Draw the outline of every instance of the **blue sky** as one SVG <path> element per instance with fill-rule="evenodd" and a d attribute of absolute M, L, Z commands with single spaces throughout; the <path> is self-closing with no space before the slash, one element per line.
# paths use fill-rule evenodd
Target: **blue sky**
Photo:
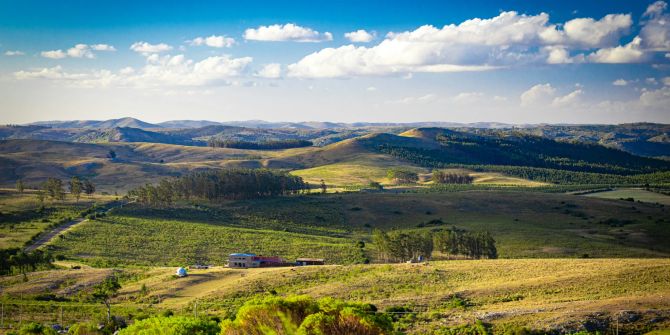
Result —
<path fill-rule="evenodd" d="M 444 1 L 336 1 L 316 3 L 312 1 L 246 3 L 242 2 L 200 1 L 190 4 L 174 1 L 149 2 L 127 1 L 0 1 L 0 123 L 22 123 L 40 120 L 101 119 L 131 116 L 154 122 L 177 119 L 304 121 L 308 120 L 401 122 L 426 121 L 541 123 L 614 123 L 639 121 L 670 122 L 670 16 L 667 3 L 659 1 L 474 1 L 456 3 Z"/>

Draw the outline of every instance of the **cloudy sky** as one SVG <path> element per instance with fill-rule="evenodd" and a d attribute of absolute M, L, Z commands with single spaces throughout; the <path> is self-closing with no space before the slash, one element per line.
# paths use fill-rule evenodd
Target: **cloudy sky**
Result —
<path fill-rule="evenodd" d="M 103 119 L 130 116 L 153 122 L 177 119 L 300 121 L 366 121 L 391 122 L 440 121 L 468 122 L 493 121 L 516 123 L 613 123 L 646 121 L 670 123 L 670 9 L 665 1 L 469 1 L 458 4 L 445 1 L 345 1 L 245 2 L 197 1 L 196 5 L 169 1 L 153 2 L 127 1 L 0 1 L 0 123 L 22 123 L 40 120 Z"/>

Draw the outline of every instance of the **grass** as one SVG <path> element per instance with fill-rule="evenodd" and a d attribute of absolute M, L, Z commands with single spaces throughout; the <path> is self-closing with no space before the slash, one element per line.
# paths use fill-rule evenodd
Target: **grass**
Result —
<path fill-rule="evenodd" d="M 670 196 L 637 188 L 622 188 L 609 191 L 590 193 L 585 196 L 607 199 L 627 199 L 631 198 L 635 201 L 638 201 L 650 203 L 657 203 L 665 205 L 670 205 Z"/>
<path fill-rule="evenodd" d="M 279 295 L 306 294 L 315 297 L 334 297 L 348 300 L 373 303 L 381 310 L 396 306 L 404 306 L 416 313 L 416 318 L 405 324 L 404 330 L 411 334 L 428 333 L 445 325 L 456 326 L 478 318 L 499 330 L 514 325 L 541 330 L 562 329 L 566 332 L 575 332 L 580 325 L 599 320 L 615 325 L 611 320 L 624 311 L 636 317 L 631 321 L 620 321 L 620 331 L 643 333 L 650 330 L 667 328 L 670 324 L 667 318 L 652 324 L 648 320 L 659 317 L 670 308 L 670 301 L 664 299 L 670 292 L 670 259 L 517 259 L 513 260 L 449 261 L 435 261 L 428 264 L 389 264 L 252 269 L 245 270 L 221 268 L 193 270 L 187 278 L 173 278 L 174 268 L 123 269 L 120 273 L 124 287 L 115 301 L 115 310 L 120 314 L 133 310 L 170 310 L 183 315 L 192 314 L 197 299 L 199 315 L 229 316 L 245 299 L 274 292 Z M 6 293 L 5 300 L 11 302 L 22 294 L 25 302 L 47 292 L 71 301 L 61 303 L 72 310 L 93 284 L 112 272 L 108 269 L 81 269 L 77 270 L 54 270 L 30 274 L 26 283 L 17 276 L 0 278 L 0 285 Z M 57 308 L 45 304 L 42 310 L 51 311 L 51 317 L 56 315 Z M 139 290 L 146 286 L 145 295 Z M 91 308 L 84 303 L 82 309 Z"/>
<path fill-rule="evenodd" d="M 378 258 L 369 236 L 373 229 L 427 230 L 453 227 L 474 231 L 489 230 L 497 241 L 500 258 L 628 257 L 668 257 L 670 249 L 666 242 L 670 237 L 670 213 L 659 205 L 582 197 L 571 195 L 518 192 L 468 191 L 460 192 L 420 194 L 356 193 L 284 197 L 268 199 L 236 201 L 205 205 L 184 204 L 178 209 L 148 209 L 132 206 L 114 210 L 112 215 L 97 221 L 85 222 L 68 231 L 63 238 L 55 239 L 50 248 L 56 254 L 98 266 L 123 265 L 185 265 L 202 262 L 218 265 L 225 264 L 229 252 L 244 252 L 281 256 L 290 260 L 300 256 L 323 257 L 331 264 L 344 264 Z M 360 240 L 367 242 L 363 251 L 354 246 Z M 440 224 L 424 225 L 432 220 L 441 220 Z"/>
<path fill-rule="evenodd" d="M 252 252 L 264 255 L 280 255 L 288 260 L 294 260 L 299 257 L 316 257 L 325 258 L 334 263 L 350 263 L 362 260 L 362 254 L 350 239 L 287 232 L 265 229 L 255 229 L 231 227 L 213 223 L 207 223 L 171 220 L 144 219 L 117 215 L 102 219 L 83 223 L 69 230 L 63 238 L 56 239 L 49 247 L 54 253 L 61 254 L 69 258 L 81 260 L 98 266 L 121 265 L 158 265 L 183 266 L 195 263 L 225 264 L 229 253 L 238 252 Z"/>
<path fill-rule="evenodd" d="M 0 248 L 18 248 L 22 247 L 35 236 L 55 225 L 79 216 L 81 211 L 96 203 L 102 203 L 110 201 L 115 197 L 102 195 L 84 196 L 78 201 L 69 197 L 63 201 L 45 201 L 44 208 L 40 209 L 40 204 L 36 197 L 35 192 L 31 190 L 21 193 L 8 189 L 0 189 L 0 232 Z"/>

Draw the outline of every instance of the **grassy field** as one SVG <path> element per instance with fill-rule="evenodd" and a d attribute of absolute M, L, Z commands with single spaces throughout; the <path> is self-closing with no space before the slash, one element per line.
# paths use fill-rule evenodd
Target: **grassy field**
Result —
<path fill-rule="evenodd" d="M 607 199 L 627 199 L 632 198 L 636 201 L 651 203 L 656 203 L 666 205 L 670 205 L 670 196 L 658 193 L 636 188 L 622 188 L 609 191 L 590 193 L 585 196 L 591 197 Z"/>
<path fill-rule="evenodd" d="M 472 231 L 489 230 L 496 240 L 499 254 L 501 258 L 592 257 L 668 257 L 670 249 L 666 242 L 670 237 L 670 213 L 660 205 L 555 194 L 521 192 L 469 191 L 428 194 L 353 193 L 287 197 L 257 200 L 233 201 L 205 206 L 185 204 L 179 209 L 146 209 L 134 206 L 112 211 L 112 215 L 96 221 L 84 222 L 52 242 L 50 248 L 55 254 L 101 266 L 116 265 L 185 265 L 202 262 L 218 265 L 225 264 L 227 254 L 233 252 L 254 252 L 259 254 L 276 255 L 291 259 L 302 256 L 324 257 L 332 264 L 344 264 L 378 259 L 370 237 L 372 229 L 426 230 L 455 227 Z M 362 250 L 354 245 L 361 239 L 367 244 Z"/>
<path fill-rule="evenodd" d="M 162 265 L 185 266 L 189 264 L 204 263 L 225 264 L 229 253 L 238 252 L 253 252 L 266 255 L 280 255 L 293 262 L 297 257 L 318 257 L 325 258 L 334 263 L 345 263 L 362 262 L 363 254 L 350 239 L 324 236 L 316 234 L 294 233 L 278 230 L 242 228 L 226 226 L 222 224 L 155 219 L 144 219 L 122 216 L 111 216 L 100 220 L 85 222 L 69 230 L 65 236 L 54 241 L 50 248 L 54 253 L 75 259 L 80 259 L 92 264 L 107 266 L 112 265 Z"/>
<path fill-rule="evenodd" d="M 51 226 L 78 216 L 81 211 L 96 203 L 101 204 L 112 200 L 116 197 L 102 195 L 84 196 L 78 201 L 69 197 L 62 201 L 45 201 L 44 208 L 40 209 L 40 204 L 34 191 L 30 190 L 21 193 L 8 189 L 0 189 L 0 235 L 0 248 L 14 248 L 21 247 L 34 236 L 42 232 Z"/>
<path fill-rule="evenodd" d="M 390 264 L 254 269 L 246 270 L 219 268 L 192 270 L 187 278 L 174 278 L 174 268 L 150 268 L 117 270 L 124 285 L 113 307 L 117 314 L 128 316 L 169 309 L 178 314 L 192 314 L 196 300 L 199 314 L 223 317 L 230 315 L 246 299 L 272 292 L 281 295 L 305 294 L 316 297 L 331 297 L 373 303 L 382 311 L 394 306 L 403 306 L 415 314 L 406 315 L 398 325 L 409 334 L 423 334 L 442 327 L 464 324 L 476 319 L 484 321 L 500 333 L 510 326 L 523 326 L 537 330 L 551 330 L 568 333 L 596 327 L 613 332 L 617 318 L 621 333 L 641 333 L 670 326 L 670 301 L 665 298 L 670 292 L 670 261 L 666 259 L 606 259 L 590 260 L 568 259 L 525 259 L 519 260 L 443 261 L 426 264 Z M 24 316 L 46 321 L 57 319 L 60 306 L 64 306 L 65 318 L 89 318 L 102 309 L 84 301 L 91 286 L 111 274 L 113 269 L 46 270 L 30 275 L 26 283 L 17 276 L 0 278 L 0 285 L 5 293 L 5 308 L 12 308 L 18 296 L 39 306 L 24 312 Z M 40 303 L 33 300 L 47 293 L 63 299 L 62 303 Z M 17 315 L 5 322 L 16 322 Z"/>

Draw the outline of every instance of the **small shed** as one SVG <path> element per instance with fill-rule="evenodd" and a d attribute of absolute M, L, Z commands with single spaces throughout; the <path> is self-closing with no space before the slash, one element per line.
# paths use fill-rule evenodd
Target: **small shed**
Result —
<path fill-rule="evenodd" d="M 176 275 L 179 277 L 184 277 L 188 276 L 187 270 L 185 268 L 181 267 L 179 267 L 176 271 Z"/>
<path fill-rule="evenodd" d="M 325 265 L 325 261 L 324 259 L 316 258 L 297 258 L 296 263 L 296 265 L 300 266 L 317 265 Z"/>

